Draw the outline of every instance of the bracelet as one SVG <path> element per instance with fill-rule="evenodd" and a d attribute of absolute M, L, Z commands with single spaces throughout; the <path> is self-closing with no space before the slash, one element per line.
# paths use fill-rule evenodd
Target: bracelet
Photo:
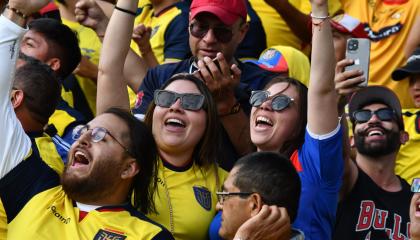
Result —
<path fill-rule="evenodd" d="M 235 105 L 233 105 L 229 112 L 224 114 L 219 115 L 219 118 L 225 117 L 231 115 L 238 113 L 241 109 L 241 104 L 238 102 L 236 102 Z"/>
<path fill-rule="evenodd" d="M 6 5 L 6 9 L 10 10 L 11 11 L 17 15 L 18 16 L 24 19 L 25 21 L 27 18 L 27 17 L 24 13 L 17 9 L 9 6 L 10 5 Z"/>
<path fill-rule="evenodd" d="M 331 17 L 329 16 L 331 15 L 323 16 L 317 16 L 313 15 L 312 11 L 310 14 L 311 19 L 312 18 L 317 19 L 324 20 Z"/>
<path fill-rule="evenodd" d="M 121 8 L 117 6 L 114 7 L 115 9 L 128 14 L 134 16 L 138 15 L 136 13 L 136 12 L 129 10 Z"/>

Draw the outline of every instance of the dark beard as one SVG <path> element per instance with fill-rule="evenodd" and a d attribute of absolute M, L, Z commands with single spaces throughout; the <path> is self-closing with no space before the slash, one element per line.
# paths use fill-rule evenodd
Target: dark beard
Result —
<path fill-rule="evenodd" d="M 64 190 L 69 197 L 73 200 L 80 202 L 91 202 L 100 200 L 107 196 L 113 192 L 113 187 L 118 179 L 119 170 L 119 166 L 115 166 L 115 164 L 110 164 L 108 161 L 107 164 L 99 164 L 94 167 L 89 175 L 85 177 L 80 178 L 73 175 L 68 170 L 68 166 L 66 166 L 63 173 L 61 177 L 61 184 Z"/>
<path fill-rule="evenodd" d="M 355 133 L 354 136 L 356 148 L 359 153 L 371 157 L 379 157 L 387 155 L 392 153 L 397 152 L 401 145 L 400 140 L 400 133 L 397 131 L 388 130 L 383 128 L 379 126 L 375 126 L 382 129 L 386 138 L 385 142 L 382 144 L 371 145 L 364 143 L 367 136 L 369 128 L 363 132 Z"/>

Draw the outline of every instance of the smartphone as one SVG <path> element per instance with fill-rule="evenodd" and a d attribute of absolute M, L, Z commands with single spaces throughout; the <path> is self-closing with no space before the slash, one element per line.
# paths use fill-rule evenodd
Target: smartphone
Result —
<path fill-rule="evenodd" d="M 412 182 L 411 188 L 411 192 L 416 193 L 420 193 L 420 178 L 414 178 Z"/>
<path fill-rule="evenodd" d="M 361 87 L 366 87 L 368 83 L 369 72 L 370 54 L 370 40 L 362 38 L 351 38 L 347 40 L 346 53 L 346 58 L 354 60 L 354 64 L 349 66 L 345 67 L 345 71 L 353 70 L 357 69 L 358 70 L 362 70 L 365 81 L 364 81 L 357 85 Z"/>

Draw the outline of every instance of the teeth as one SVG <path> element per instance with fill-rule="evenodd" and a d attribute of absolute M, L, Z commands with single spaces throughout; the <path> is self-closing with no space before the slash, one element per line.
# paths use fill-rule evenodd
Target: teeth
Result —
<path fill-rule="evenodd" d="M 75 154 L 75 162 L 86 164 L 89 164 L 89 161 L 87 157 L 83 152 L 79 151 L 78 150 Z"/>
<path fill-rule="evenodd" d="M 258 118 L 257 116 L 256 122 L 257 124 L 262 123 L 267 124 L 271 126 L 273 125 L 273 124 L 271 120 L 265 117 L 261 116 L 259 116 Z"/>
<path fill-rule="evenodd" d="M 380 131 L 378 130 L 372 130 L 374 131 L 370 131 L 368 134 L 368 136 L 378 135 L 381 136 L 384 134 Z"/>
<path fill-rule="evenodd" d="M 166 124 L 178 124 L 184 126 L 185 126 L 185 123 L 182 121 L 178 119 L 172 118 L 166 120 Z"/>

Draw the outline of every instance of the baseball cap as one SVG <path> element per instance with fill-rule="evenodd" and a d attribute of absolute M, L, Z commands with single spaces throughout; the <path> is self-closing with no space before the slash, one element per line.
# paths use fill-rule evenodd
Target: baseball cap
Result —
<path fill-rule="evenodd" d="M 340 14 L 338 15 L 337 15 L 331 19 L 331 26 L 336 30 L 339 32 L 349 34 L 356 38 L 368 38 L 368 33 L 364 30 L 365 26 L 357 19 L 347 14 Z"/>
<path fill-rule="evenodd" d="M 406 65 L 402 67 L 395 70 L 392 74 L 392 78 L 397 81 L 401 80 L 413 74 L 420 74 L 420 48 L 417 48 L 408 59 Z"/>
<path fill-rule="evenodd" d="M 251 62 L 268 71 L 279 73 L 287 73 L 289 77 L 293 78 L 300 81 L 307 87 L 309 82 L 310 69 L 310 65 L 308 57 L 300 51 L 294 48 L 289 46 L 284 46 L 278 45 L 269 48 L 263 51 L 260 56 L 258 60 L 247 60 L 244 62 Z"/>
<path fill-rule="evenodd" d="M 245 21 L 247 16 L 247 12 L 245 0 L 193 0 L 190 6 L 190 19 L 194 18 L 200 13 L 207 12 L 216 15 L 225 25 L 229 26 L 235 23 L 236 20 L 240 17 Z"/>
<path fill-rule="evenodd" d="M 402 117 L 402 111 L 401 107 L 400 102 L 396 94 L 391 90 L 385 87 L 381 86 L 368 86 L 354 93 L 351 98 L 349 104 L 349 111 L 350 119 L 354 125 L 355 121 L 353 115 L 355 111 L 359 110 L 368 105 L 376 103 L 381 103 L 386 105 L 390 108 L 394 110 L 397 116 L 397 123 L 400 127 L 400 131 L 404 129 L 404 125 Z"/>

